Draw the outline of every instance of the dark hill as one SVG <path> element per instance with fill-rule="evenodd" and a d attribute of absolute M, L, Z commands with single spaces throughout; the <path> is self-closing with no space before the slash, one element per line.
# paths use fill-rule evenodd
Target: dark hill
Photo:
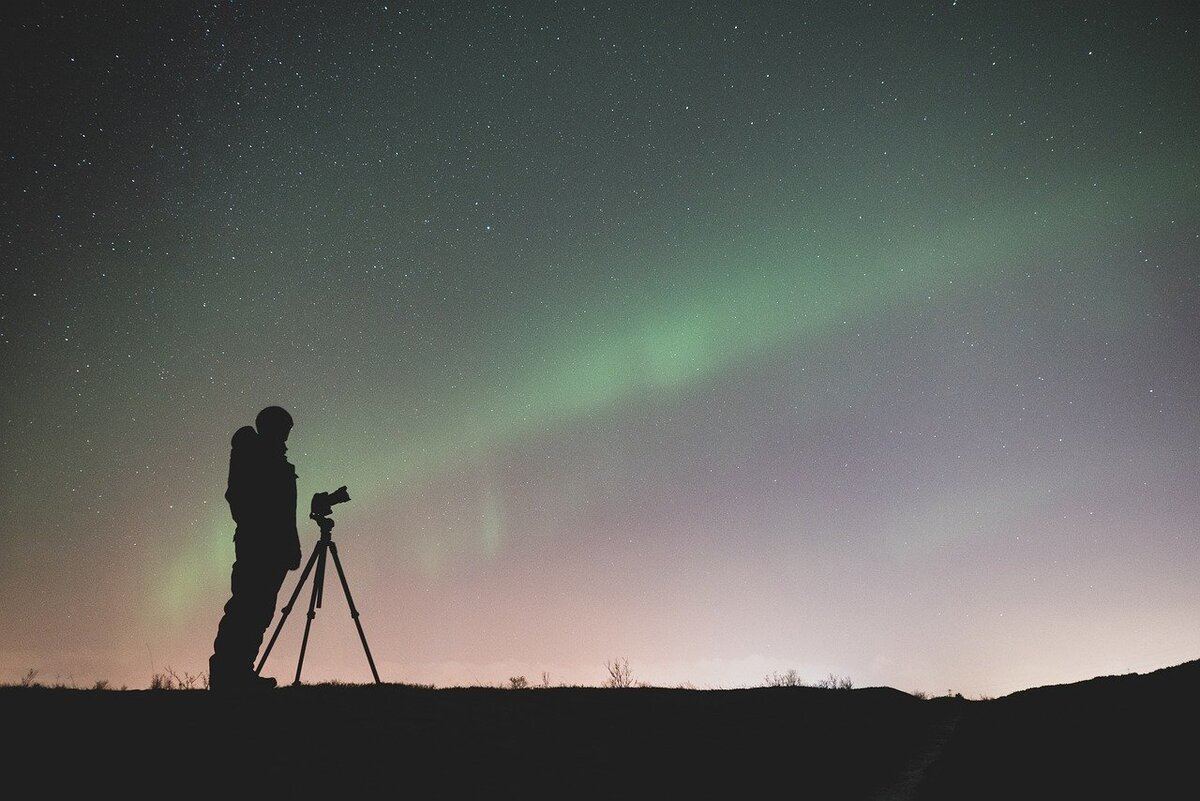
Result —
<path fill-rule="evenodd" d="M 1200 660 L 1146 674 L 1101 677 L 1073 684 L 1032 688 L 991 702 L 973 704 L 937 762 L 930 767 L 921 786 L 921 799 L 1072 798 L 1146 798 L 1197 797 L 1193 767 L 1197 752 L 1196 716 L 1200 709 Z"/>

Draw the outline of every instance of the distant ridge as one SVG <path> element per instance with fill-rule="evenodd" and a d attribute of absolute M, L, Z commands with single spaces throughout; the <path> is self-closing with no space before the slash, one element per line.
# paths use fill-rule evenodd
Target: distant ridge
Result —
<path fill-rule="evenodd" d="M 1122 674 L 1105 675 L 1063 684 L 1042 685 L 1017 691 L 1005 696 L 1001 700 L 1029 696 L 1034 694 L 1073 691 L 1102 691 L 1143 689 L 1160 682 L 1171 683 L 1200 681 L 1200 660 L 1194 660 L 1183 663 L 1158 669 L 1144 673 L 1133 672 Z"/>

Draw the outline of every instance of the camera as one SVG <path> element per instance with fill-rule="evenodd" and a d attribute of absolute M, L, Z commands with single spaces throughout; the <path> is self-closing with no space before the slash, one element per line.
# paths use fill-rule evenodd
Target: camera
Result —
<path fill-rule="evenodd" d="M 312 498 L 310 506 L 310 517 L 315 518 L 325 517 L 332 513 L 332 506 L 347 502 L 350 498 L 346 486 L 343 486 L 330 493 L 322 492 L 315 493 Z"/>

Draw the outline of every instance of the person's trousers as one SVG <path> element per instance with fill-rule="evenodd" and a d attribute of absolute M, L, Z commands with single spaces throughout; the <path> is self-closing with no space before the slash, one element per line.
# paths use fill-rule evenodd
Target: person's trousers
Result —
<path fill-rule="evenodd" d="M 231 596 L 224 607 L 224 614 L 219 624 L 209 673 L 242 674 L 253 671 L 254 661 L 275 612 L 278 594 L 288 570 L 273 560 L 239 558 L 233 564 L 231 579 Z"/>

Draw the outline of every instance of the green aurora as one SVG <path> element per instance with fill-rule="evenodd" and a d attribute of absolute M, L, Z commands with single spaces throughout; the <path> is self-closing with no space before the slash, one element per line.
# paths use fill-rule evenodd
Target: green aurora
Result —
<path fill-rule="evenodd" d="M 354 425 L 325 432 L 323 438 L 338 445 L 309 454 L 310 471 L 347 476 L 356 505 L 365 508 L 388 497 L 396 504 L 432 477 L 456 465 L 475 463 L 482 455 L 540 431 L 551 430 L 614 407 L 634 397 L 651 396 L 664 402 L 734 366 L 751 362 L 779 349 L 811 346 L 883 314 L 904 314 L 906 307 L 940 297 L 965 283 L 980 293 L 1020 272 L 1034 255 L 1032 241 L 1043 252 L 1084 250 L 1101 235 L 1095 228 L 1099 214 L 1112 215 L 1116 192 L 1060 202 L 1051 219 L 1040 204 L 993 204 L 966 217 L 899 234 L 890 229 L 871 253 L 864 253 L 863 240 L 843 240 L 833 253 L 815 254 L 804 243 L 758 247 L 714 257 L 712 251 L 694 255 L 657 294 L 618 304 L 595 298 L 564 317 L 578 321 L 547 340 L 521 344 L 507 359 L 497 352 L 494 371 L 444 397 L 438 418 L 409 422 L 384 400 L 366 399 Z M 156 595 L 160 611 L 176 615 L 190 609 L 198 594 L 219 578 L 232 556 L 227 515 L 220 510 L 189 549 L 172 559 L 164 570 Z M 503 538 L 497 497 L 486 487 L 478 526 L 443 532 L 440 538 L 396 545 L 414 553 L 427 570 L 436 572 L 445 559 L 493 554 Z M 1121 314 L 1120 299 L 1110 297 L 1095 311 L 1110 316 Z M 529 340 L 527 332 L 499 333 L 498 341 Z"/>

